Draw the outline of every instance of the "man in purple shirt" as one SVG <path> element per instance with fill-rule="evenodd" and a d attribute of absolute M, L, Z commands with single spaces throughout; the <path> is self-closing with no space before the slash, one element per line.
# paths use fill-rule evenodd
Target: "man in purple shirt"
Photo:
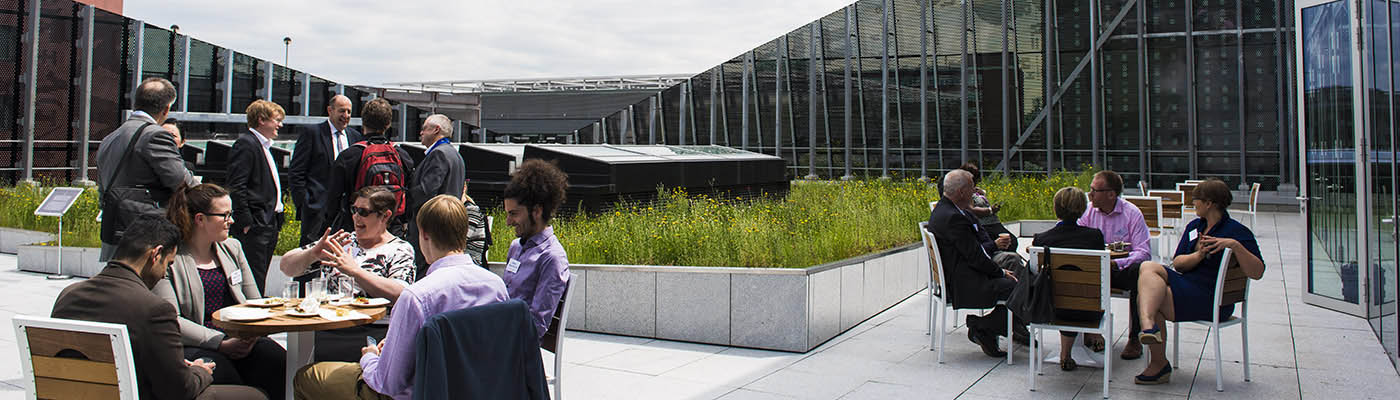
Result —
<path fill-rule="evenodd" d="M 452 196 L 440 195 L 426 202 L 417 214 L 421 250 L 430 265 L 425 276 L 404 288 L 394 306 L 387 335 L 378 345 L 363 347 L 360 363 L 322 362 L 302 368 L 294 378 L 295 398 L 300 399 L 371 399 L 390 398 L 400 400 L 411 399 L 416 355 L 416 338 L 425 321 L 439 313 L 508 300 L 505 286 L 501 279 L 486 269 L 478 267 L 462 251 L 467 237 L 468 213 L 460 200 Z"/>
<path fill-rule="evenodd" d="M 565 289 L 569 275 L 567 254 L 554 234 L 549 223 L 558 207 L 564 202 L 567 176 L 554 165 L 538 159 L 525 161 L 514 173 L 504 192 L 504 206 L 507 212 L 507 224 L 513 227 L 518 238 L 511 243 L 507 264 L 503 277 L 511 299 L 520 299 L 528 304 L 535 321 L 537 335 L 542 338 L 545 334 Z"/>
<path fill-rule="evenodd" d="M 1113 267 L 1110 284 L 1113 289 L 1129 290 L 1130 308 L 1130 332 L 1139 332 L 1138 311 L 1136 291 L 1140 264 L 1150 259 L 1151 252 L 1149 232 L 1143 215 L 1137 207 L 1122 198 L 1123 182 L 1122 177 L 1113 171 L 1105 170 L 1095 174 L 1091 182 L 1089 197 L 1092 205 L 1077 221 L 1079 225 L 1100 230 L 1106 243 L 1127 242 L 1131 248 L 1129 256 L 1112 259 Z M 1120 357 L 1127 360 L 1138 359 L 1142 353 L 1141 345 L 1134 335 L 1130 335 Z M 1102 347 L 1103 339 L 1101 335 L 1085 335 L 1086 343 L 1093 343 L 1096 350 Z"/>

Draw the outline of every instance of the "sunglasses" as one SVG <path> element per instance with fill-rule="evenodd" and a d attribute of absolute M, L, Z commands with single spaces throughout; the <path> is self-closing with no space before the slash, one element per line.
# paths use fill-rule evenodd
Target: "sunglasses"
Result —
<path fill-rule="evenodd" d="M 363 208 L 352 206 L 350 210 L 352 214 L 357 214 L 361 217 L 369 217 L 370 215 L 379 213 L 382 211 L 379 211 L 367 208 Z"/>

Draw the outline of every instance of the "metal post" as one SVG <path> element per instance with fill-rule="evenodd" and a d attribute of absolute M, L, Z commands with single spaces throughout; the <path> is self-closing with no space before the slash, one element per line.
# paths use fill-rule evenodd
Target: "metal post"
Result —
<path fill-rule="evenodd" d="M 749 85 L 750 87 L 749 75 L 752 65 L 753 51 L 745 52 L 741 81 L 741 149 L 748 150 L 749 122 L 749 114 L 750 110 L 749 103 Z"/>
<path fill-rule="evenodd" d="M 1240 148 L 1239 168 L 1241 179 L 1239 186 L 1240 190 L 1249 190 L 1248 175 L 1246 168 L 1247 158 L 1246 114 L 1245 110 L 1247 98 L 1244 94 L 1245 71 L 1243 43 L 1242 7 L 1239 1 L 1235 1 L 1235 17 L 1237 45 L 1237 75 L 1238 121 Z"/>
<path fill-rule="evenodd" d="M 1090 48 L 1088 56 L 1090 60 L 1089 64 L 1090 72 L 1090 108 L 1091 122 L 1090 126 L 1091 140 L 1091 165 L 1107 169 L 1106 163 L 1100 163 L 1101 139 L 1101 90 L 1099 82 L 1101 75 L 1098 56 L 1099 52 L 1096 46 Z M 1099 0 L 1090 0 L 1089 4 L 1090 24 L 1090 44 L 1096 44 L 1100 33 L 1099 9 L 1100 5 Z"/>
<path fill-rule="evenodd" d="M 1009 39 L 1008 16 L 1008 0 L 1001 0 L 1001 9 L 1002 44 L 1001 61 L 1002 98 L 1001 105 L 1003 114 L 1002 121 L 1002 160 L 1003 158 L 1001 173 L 1006 175 L 1010 166 L 1009 158 L 1010 150 L 1010 119 L 1012 115 L 1010 108 L 1009 100 L 1011 93 L 1011 87 L 1009 79 L 1009 52 L 1008 45 Z"/>
<path fill-rule="evenodd" d="M 407 140 L 408 120 L 407 116 L 408 108 L 405 103 L 400 103 L 395 106 L 398 117 L 397 126 L 399 133 L 399 141 L 403 142 Z"/>
<path fill-rule="evenodd" d="M 687 123 L 688 111 L 690 104 L 687 98 L 689 92 L 688 87 L 689 83 L 689 79 L 688 79 L 680 85 L 680 97 L 678 137 L 677 143 L 680 145 L 686 145 Z"/>
<path fill-rule="evenodd" d="M 1045 8 L 1043 12 L 1045 16 L 1044 41 L 1046 76 L 1045 98 L 1049 99 L 1057 90 L 1059 79 L 1055 46 L 1055 37 L 1057 33 L 1055 16 L 1053 12 L 1054 0 L 1045 0 Z M 1054 136 L 1056 124 L 1054 108 L 1059 104 L 1048 100 L 1044 106 L 1046 109 L 1045 143 L 1046 159 L 1046 172 L 1049 176 L 1054 173 Z"/>
<path fill-rule="evenodd" d="M 137 20 L 130 20 L 132 30 L 135 36 L 135 46 L 134 53 L 136 57 L 134 63 L 131 77 L 133 90 L 129 93 L 121 94 L 125 96 L 130 96 L 130 104 L 134 104 L 135 100 L 134 94 L 139 86 L 143 79 L 144 69 L 144 22 Z"/>
<path fill-rule="evenodd" d="M 656 145 L 656 134 L 658 110 L 657 110 L 659 102 L 658 99 L 659 94 L 649 97 L 649 111 L 648 134 L 648 145 Z"/>
<path fill-rule="evenodd" d="M 460 120 L 453 120 L 453 134 L 451 139 L 453 142 L 462 143 L 464 136 L 464 132 L 466 125 L 463 121 L 459 119 Z M 577 137 L 577 131 L 576 129 L 573 136 Z"/>
<path fill-rule="evenodd" d="M 817 115 L 817 89 L 818 69 L 816 49 L 822 45 L 819 35 L 818 22 L 809 23 L 809 55 L 808 110 L 808 140 L 809 148 L 808 173 L 804 178 L 810 180 L 817 179 L 815 163 L 816 163 Z M 794 148 L 798 143 L 793 143 Z"/>
<path fill-rule="evenodd" d="M 310 104 L 311 98 L 311 74 L 302 72 L 301 75 L 301 84 L 302 88 L 301 99 L 301 115 L 306 116 L 311 116 Z M 454 136 L 460 136 L 460 129 L 454 129 Z M 453 141 L 458 141 L 455 137 Z"/>
<path fill-rule="evenodd" d="M 178 88 L 179 94 L 179 101 L 177 101 L 178 109 L 184 112 L 188 112 L 189 77 L 190 65 L 190 50 L 191 40 L 190 36 L 175 34 L 181 37 L 179 41 L 181 44 L 181 68 Z"/>
<path fill-rule="evenodd" d="M 600 122 L 595 122 L 592 124 L 593 138 L 593 144 L 601 144 L 605 142 L 602 139 L 602 135 Z"/>
<path fill-rule="evenodd" d="M 232 49 L 223 49 L 224 61 L 223 81 L 221 83 L 223 94 L 222 112 L 226 114 L 232 113 L 233 69 L 235 54 Z"/>
<path fill-rule="evenodd" d="M 968 75 L 967 66 L 968 50 L 967 46 L 968 36 L 968 1 L 964 0 L 962 3 L 962 10 L 960 32 L 961 30 L 960 85 L 960 162 L 964 163 L 969 161 L 968 149 L 968 126 L 967 121 L 968 117 L 967 84 Z"/>
<path fill-rule="evenodd" d="M 928 45 L 928 20 L 929 6 L 927 1 L 921 0 L 920 43 L 921 48 L 920 57 L 919 92 L 919 102 L 920 106 L 919 121 L 921 138 L 920 155 L 920 180 L 925 180 L 929 178 L 927 165 L 928 153 L 927 94 L 928 78 L 927 73 Z"/>
<path fill-rule="evenodd" d="M 41 10 L 41 0 L 30 0 L 25 30 L 25 51 L 27 59 L 24 65 L 24 75 L 23 79 L 24 89 L 24 156 L 24 183 L 37 184 L 34 178 L 35 117 L 37 89 L 38 48 Z"/>
<path fill-rule="evenodd" d="M 268 101 L 273 101 L 273 89 L 274 81 L 273 76 L 275 69 L 275 64 L 269 61 L 263 61 L 264 66 L 263 93 L 264 99 Z"/>
<path fill-rule="evenodd" d="M 1139 1 L 1135 6 L 1137 10 L 1137 47 L 1138 69 L 1137 89 L 1139 105 L 1138 109 L 1139 145 L 1139 179 L 1148 183 L 1147 187 L 1150 187 L 1150 174 L 1147 151 L 1147 145 L 1149 138 L 1148 127 L 1149 109 L 1147 97 L 1148 89 L 1146 82 L 1147 70 L 1146 61 L 1146 54 L 1147 48 L 1145 40 L 1146 20 L 1146 5 Z"/>
<path fill-rule="evenodd" d="M 889 65 L 889 21 L 890 15 L 889 0 L 882 0 L 882 46 L 881 69 L 881 152 L 882 156 L 881 165 L 881 179 L 889 179 L 888 129 L 889 117 L 888 85 Z"/>
<path fill-rule="evenodd" d="M 634 122 L 635 109 L 635 105 L 629 105 L 619 122 L 619 144 L 636 144 L 636 138 Z M 631 138 L 631 143 L 628 142 L 628 138 Z"/>
<path fill-rule="evenodd" d="M 1186 0 L 1184 19 L 1185 23 L 1186 53 L 1186 72 L 1187 80 L 1186 85 L 1187 93 L 1186 98 L 1187 102 L 1188 130 L 1189 178 L 1194 180 L 1197 176 L 1197 112 L 1195 102 L 1195 65 L 1193 23 L 1194 15 L 1193 2 Z"/>
<path fill-rule="evenodd" d="M 853 50 L 851 34 L 853 4 L 845 7 L 845 58 L 843 79 L 844 83 L 843 93 L 844 105 L 843 111 L 844 115 L 844 143 L 845 147 L 844 172 L 841 180 L 850 180 L 854 179 L 851 162 L 852 152 L 852 110 L 851 94 L 852 86 L 851 82 L 852 50 Z"/>
<path fill-rule="evenodd" d="M 718 90 L 719 81 L 718 76 L 718 71 L 724 67 L 722 65 L 711 71 L 710 99 L 709 110 L 710 114 L 709 133 L 709 138 L 708 145 L 715 145 L 717 132 L 718 116 L 716 112 L 717 102 L 719 101 Z"/>
<path fill-rule="evenodd" d="M 941 90 L 938 82 L 938 36 L 936 31 L 930 31 L 933 42 L 933 47 L 934 63 L 933 67 L 934 85 L 934 111 L 935 127 L 934 132 L 937 137 L 938 147 L 938 153 L 937 155 L 939 167 L 938 171 L 944 170 L 944 160 L 942 156 L 944 149 L 941 133 Z M 931 12 L 932 1 L 924 1 L 922 7 L 927 12 Z M 937 27 L 930 27 L 935 29 Z"/>
<path fill-rule="evenodd" d="M 783 128 L 782 119 L 782 101 L 784 97 L 784 90 L 783 83 L 786 82 L 782 67 L 786 62 L 788 50 L 787 46 L 788 42 L 787 35 L 778 38 L 778 50 L 779 54 L 775 55 L 774 62 L 775 77 L 774 126 L 774 156 L 782 158 L 781 150 L 782 132 Z M 793 160 L 794 167 L 797 160 Z"/>
<path fill-rule="evenodd" d="M 88 179 L 90 160 L 91 125 L 92 81 L 92 51 L 94 35 L 95 6 L 84 4 L 80 15 L 83 33 L 81 58 L 82 56 L 79 107 L 79 119 L 78 123 L 80 139 L 80 169 L 74 184 L 84 186 L 95 186 L 95 182 Z"/>

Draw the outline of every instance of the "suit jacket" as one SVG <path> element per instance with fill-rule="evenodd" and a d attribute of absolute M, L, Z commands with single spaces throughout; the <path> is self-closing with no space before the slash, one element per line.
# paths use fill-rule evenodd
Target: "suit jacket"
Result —
<path fill-rule="evenodd" d="M 62 290 L 54 304 L 51 317 L 120 324 L 126 325 L 131 342 L 132 356 L 136 371 L 138 390 L 142 399 L 192 399 L 208 388 L 212 381 L 212 376 L 201 368 L 186 365 L 180 339 L 180 332 L 175 308 L 154 294 L 131 267 L 119 262 L 109 262 L 105 269 L 91 279 L 73 284 Z M 232 366 L 218 366 L 225 369 Z"/>
<path fill-rule="evenodd" d="M 951 302 L 955 308 L 986 308 L 995 305 L 997 295 L 992 282 L 997 279 L 1004 279 L 1003 270 L 994 263 L 979 238 L 974 218 L 961 210 L 948 199 L 942 198 L 937 203 L 928 223 L 928 230 L 934 234 L 948 281 Z"/>
<path fill-rule="evenodd" d="M 270 169 L 267 157 L 259 140 L 250 129 L 240 134 L 231 148 L 227 169 L 226 184 L 232 199 L 234 223 L 231 229 L 235 232 L 241 232 L 246 227 L 265 227 L 274 225 L 276 216 L 275 207 L 280 196 L 273 175 L 279 172 Z"/>
<path fill-rule="evenodd" d="M 179 313 L 179 326 L 182 346 L 217 350 L 220 342 L 226 338 L 224 332 L 204 326 L 205 304 L 205 290 L 194 259 L 182 245 L 165 278 L 157 283 L 152 291 L 164 300 L 175 307 Z M 241 303 L 262 297 L 239 241 L 233 237 L 222 242 L 214 243 L 214 254 L 217 264 L 228 278 L 228 289 L 235 302 Z M 236 283 L 234 277 L 240 277 Z"/>
<path fill-rule="evenodd" d="M 444 312 L 431 317 L 421 328 L 416 340 L 418 353 L 414 363 L 413 399 L 533 399 L 546 400 L 550 398 L 534 328 L 533 319 L 525 303 L 519 299 Z"/>
<path fill-rule="evenodd" d="M 137 186 L 147 188 L 156 202 L 163 206 L 175 190 L 187 185 L 194 185 L 198 183 L 186 167 L 172 135 L 144 114 L 134 114 L 102 140 L 97 153 L 98 183 L 99 190 L 120 186 Z M 150 123 L 135 144 L 135 149 L 127 149 L 133 134 L 145 123 Z M 135 151 L 121 170 L 121 176 L 114 176 L 123 157 L 129 150 Z M 108 205 L 103 211 L 109 215 L 117 213 L 115 205 Z"/>
<path fill-rule="evenodd" d="M 330 180 L 331 168 L 338 154 L 335 150 L 332 140 L 332 128 L 329 122 L 303 127 L 297 139 L 292 156 L 289 174 L 292 198 L 298 212 L 297 217 L 300 221 L 305 211 L 319 213 L 326 209 L 327 203 L 326 195 Z M 356 130 L 347 126 L 345 132 L 347 146 L 363 140 L 362 135 Z"/>
<path fill-rule="evenodd" d="M 337 156 L 332 169 L 330 182 L 327 193 L 328 202 L 327 207 L 332 211 L 325 218 L 326 227 L 330 227 L 333 231 L 339 228 L 350 232 L 353 228 L 349 210 L 354 194 L 356 180 L 363 152 L 361 148 L 352 145 Z M 395 148 L 404 167 L 406 184 L 411 185 L 413 179 L 414 161 L 405 150 L 396 145 Z M 391 231 L 397 235 L 405 231 L 409 213 L 405 211 L 405 215 L 391 220 Z M 379 135 L 367 137 L 365 141 L 372 142 L 389 141 L 386 137 Z"/>
<path fill-rule="evenodd" d="M 435 147 L 416 167 L 408 190 L 409 212 L 416 215 L 416 211 L 428 200 L 440 194 L 447 194 L 458 198 L 462 194 L 465 177 L 465 164 L 454 144 L 447 143 Z"/>
<path fill-rule="evenodd" d="M 1032 242 L 1032 246 L 1096 250 L 1105 249 L 1103 235 L 1098 229 L 1078 225 L 1073 221 L 1060 223 L 1048 230 L 1035 235 Z"/>

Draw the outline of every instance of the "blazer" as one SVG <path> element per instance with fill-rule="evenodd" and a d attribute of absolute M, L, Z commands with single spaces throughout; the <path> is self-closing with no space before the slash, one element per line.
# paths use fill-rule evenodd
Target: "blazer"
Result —
<path fill-rule="evenodd" d="M 941 256 L 952 304 L 956 308 L 985 308 L 993 306 L 996 302 L 996 292 L 993 288 L 993 280 L 1005 279 L 1001 268 L 995 264 L 979 239 L 978 230 L 970 213 L 964 213 L 948 199 L 942 197 L 937 203 L 928 223 L 928 230 L 934 234 Z"/>
<path fill-rule="evenodd" d="M 549 392 L 537 344 L 533 319 L 524 301 L 516 300 L 484 305 L 439 313 L 428 320 L 419 331 L 416 340 L 418 352 L 415 362 L 412 399 L 549 399 Z"/>
<path fill-rule="evenodd" d="M 414 172 L 408 190 L 409 213 L 416 215 L 417 210 L 432 197 L 443 194 L 459 197 L 462 193 L 465 179 L 465 164 L 455 145 L 450 143 L 437 146 L 425 156 Z"/>
<path fill-rule="evenodd" d="M 163 207 L 174 191 L 188 185 L 194 185 L 198 183 L 186 167 L 177 147 L 173 136 L 144 114 L 134 114 L 103 139 L 97 152 L 98 184 L 99 191 L 118 186 L 138 186 L 147 188 L 156 202 Z M 121 176 L 114 176 L 121 162 L 132 137 L 140 127 L 147 123 L 151 123 L 136 142 L 134 151 L 125 167 L 121 168 Z M 118 212 L 115 205 L 108 205 L 103 211 L 109 216 Z"/>
<path fill-rule="evenodd" d="M 302 220 L 303 209 L 318 213 L 326 209 L 327 203 L 326 195 L 330 179 L 330 170 L 337 156 L 331 136 L 332 132 L 330 122 L 301 127 L 301 132 L 297 139 L 292 156 L 289 174 L 292 198 L 298 212 L 297 219 Z M 363 136 L 356 130 L 348 126 L 344 129 L 348 146 L 363 140 Z"/>
<path fill-rule="evenodd" d="M 279 196 L 273 175 L 279 172 L 270 169 L 265 153 L 259 140 L 251 130 L 245 130 L 235 141 L 229 154 L 226 179 L 226 184 L 232 199 L 234 222 L 231 229 L 235 232 L 241 232 L 246 227 L 264 227 L 274 225 L 276 216 L 275 209 Z"/>
<path fill-rule="evenodd" d="M 1096 250 L 1101 250 L 1105 249 L 1103 234 L 1097 229 L 1078 225 L 1073 221 L 1060 223 L 1048 230 L 1035 235 L 1032 242 L 1032 246 Z"/>
<path fill-rule="evenodd" d="M 220 342 L 226 338 L 224 332 L 204 326 L 205 298 L 204 288 L 194 258 L 182 245 L 165 277 L 151 290 L 161 298 L 175 307 L 179 315 L 179 325 L 182 345 L 188 347 L 198 347 L 211 350 L 217 350 Z M 253 274 L 245 257 L 241 244 L 237 239 L 231 238 L 213 244 L 215 257 L 218 265 L 228 278 L 230 295 L 239 303 L 262 297 L 257 287 Z M 240 277 L 239 281 L 235 282 L 235 277 Z"/>
<path fill-rule="evenodd" d="M 98 274 L 90 279 L 72 284 L 61 291 L 53 306 L 51 317 L 120 324 L 126 325 L 131 341 L 132 357 L 136 372 L 138 389 L 141 399 L 192 399 L 209 387 L 213 379 L 211 374 L 201 368 L 186 365 L 176 312 L 173 306 L 155 295 L 132 268 L 120 262 L 112 261 Z"/>

